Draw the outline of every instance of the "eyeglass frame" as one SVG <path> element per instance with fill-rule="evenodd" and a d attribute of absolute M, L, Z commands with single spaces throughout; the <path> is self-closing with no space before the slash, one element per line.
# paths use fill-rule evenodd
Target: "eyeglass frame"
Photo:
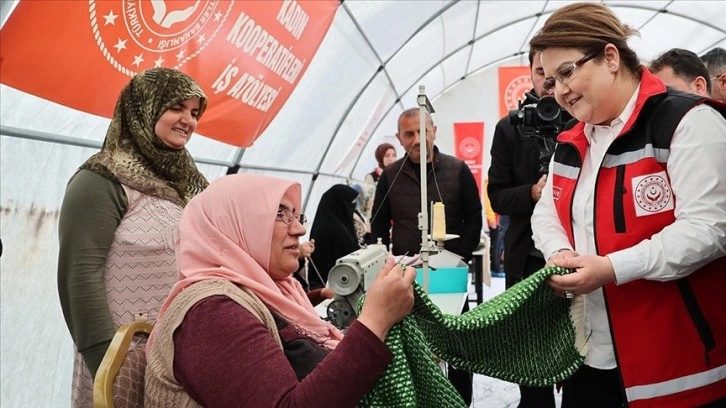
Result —
<path fill-rule="evenodd" d="M 293 210 L 289 208 L 281 205 L 277 212 L 276 217 L 276 221 L 282 222 L 288 226 L 292 224 L 293 220 L 297 220 L 301 225 L 305 225 L 307 221 L 307 217 L 302 213 L 295 217 Z"/>
<path fill-rule="evenodd" d="M 726 72 L 721 72 L 723 73 L 720 73 L 714 76 L 710 77 L 710 80 L 720 79 L 722 76 L 726 75 Z"/>
<path fill-rule="evenodd" d="M 557 74 L 553 77 L 545 78 L 545 81 L 543 85 L 543 90 L 547 93 L 552 93 L 556 86 L 556 82 L 560 82 L 561 84 L 566 85 L 565 81 L 569 82 L 575 72 L 575 70 L 596 57 L 600 54 L 602 50 L 599 50 L 585 55 L 578 60 L 572 63 L 559 68 L 556 72 L 560 72 L 566 67 L 572 68 L 567 75 L 566 77 L 561 74 Z M 549 82 L 552 85 L 548 85 Z"/>

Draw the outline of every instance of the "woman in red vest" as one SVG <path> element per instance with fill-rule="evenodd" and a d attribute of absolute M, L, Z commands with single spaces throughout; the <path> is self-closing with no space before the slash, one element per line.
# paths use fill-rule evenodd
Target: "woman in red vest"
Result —
<path fill-rule="evenodd" d="M 556 293 L 585 303 L 585 320 L 589 347 L 584 366 L 564 384 L 563 407 L 605 406 L 656 407 L 724 406 L 726 402 L 726 187 L 726 104 L 669 89 L 643 66 L 626 39 L 636 31 L 622 24 L 609 8 L 599 3 L 576 3 L 555 11 L 529 45 L 540 54 L 546 78 L 545 88 L 554 92 L 556 101 L 580 122 L 560 134 L 546 186 L 532 216 L 535 243 L 552 264 L 573 269 L 573 274 L 552 277 L 548 283 Z"/>

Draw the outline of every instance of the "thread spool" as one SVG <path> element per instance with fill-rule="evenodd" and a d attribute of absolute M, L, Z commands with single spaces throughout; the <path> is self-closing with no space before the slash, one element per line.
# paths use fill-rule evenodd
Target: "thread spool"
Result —
<path fill-rule="evenodd" d="M 433 212 L 432 239 L 436 241 L 441 241 L 445 240 L 446 236 L 445 208 L 444 204 L 440 202 L 433 203 Z"/>

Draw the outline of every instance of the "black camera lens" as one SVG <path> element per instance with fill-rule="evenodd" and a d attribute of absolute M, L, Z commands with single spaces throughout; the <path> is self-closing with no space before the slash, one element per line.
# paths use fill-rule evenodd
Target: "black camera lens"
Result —
<path fill-rule="evenodd" d="M 544 122 L 555 122 L 560 114 L 561 109 L 555 100 L 551 97 L 546 97 L 541 99 L 537 105 L 537 113 L 540 119 Z"/>

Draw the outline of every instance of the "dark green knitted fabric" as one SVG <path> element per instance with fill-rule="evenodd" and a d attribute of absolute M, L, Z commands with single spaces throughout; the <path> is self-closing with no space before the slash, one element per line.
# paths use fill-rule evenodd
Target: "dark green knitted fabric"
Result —
<path fill-rule="evenodd" d="M 442 314 L 418 285 L 414 284 L 415 302 L 413 312 L 389 331 L 386 344 L 394 354 L 393 361 L 371 391 L 361 402 L 361 407 L 465 407 L 464 403 L 434 360 L 434 354 L 457 368 L 524 385 L 537 386 L 550 385 L 570 377 L 584 362 L 584 335 L 576 335 L 576 326 L 581 327 L 583 300 L 579 297 L 573 301 L 556 296 L 544 282 L 551 274 L 567 274 L 568 270 L 556 267 L 546 267 L 498 296 L 459 316 Z"/>

